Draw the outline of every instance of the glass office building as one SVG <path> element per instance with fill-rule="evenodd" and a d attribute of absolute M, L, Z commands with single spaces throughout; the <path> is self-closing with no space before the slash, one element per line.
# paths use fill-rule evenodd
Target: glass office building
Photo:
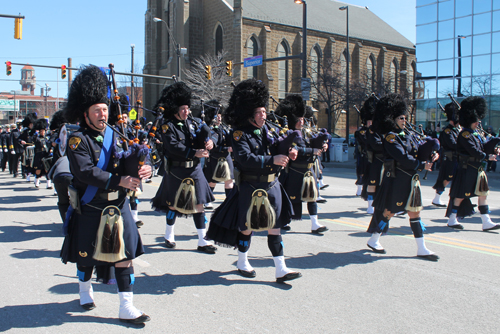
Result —
<path fill-rule="evenodd" d="M 468 96 L 474 95 L 486 97 L 489 108 L 489 112 L 483 122 L 483 127 L 492 126 L 495 132 L 499 133 L 500 123 L 500 0 L 416 0 L 417 43 L 416 48 L 417 63 L 414 94 L 416 102 L 416 121 L 427 129 L 437 125 L 446 126 L 446 116 L 441 112 L 438 102 L 444 105 L 450 102 L 449 93 L 459 101 Z"/>

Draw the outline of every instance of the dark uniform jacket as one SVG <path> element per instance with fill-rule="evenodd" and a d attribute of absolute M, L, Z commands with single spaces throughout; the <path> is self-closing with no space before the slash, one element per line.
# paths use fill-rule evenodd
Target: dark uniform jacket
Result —
<path fill-rule="evenodd" d="M 423 170 L 425 166 L 425 162 L 419 161 L 417 158 L 418 147 L 412 137 L 402 132 L 398 133 L 390 132 L 385 135 L 383 143 L 385 155 L 384 170 L 384 175 L 380 189 L 377 194 L 373 204 L 376 209 L 382 211 L 386 208 L 393 213 L 404 211 L 411 191 L 411 182 L 414 175 L 419 171 Z"/>

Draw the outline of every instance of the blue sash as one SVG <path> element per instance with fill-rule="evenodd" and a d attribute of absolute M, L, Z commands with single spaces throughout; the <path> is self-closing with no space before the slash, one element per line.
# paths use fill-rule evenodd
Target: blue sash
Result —
<path fill-rule="evenodd" d="M 97 167 L 103 170 L 106 170 L 110 159 L 112 147 L 113 139 L 113 131 L 106 129 L 104 137 L 103 144 L 98 162 Z M 84 194 L 81 199 L 81 206 L 82 206 L 90 202 L 94 197 L 98 189 L 96 186 L 88 185 L 86 190 Z M 68 235 L 69 222 L 75 209 L 71 206 L 69 206 L 63 225 L 63 232 L 64 236 Z"/>

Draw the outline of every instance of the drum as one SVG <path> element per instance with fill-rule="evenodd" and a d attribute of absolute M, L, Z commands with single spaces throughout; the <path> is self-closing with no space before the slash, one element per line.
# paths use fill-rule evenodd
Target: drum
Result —
<path fill-rule="evenodd" d="M 53 156 L 47 156 L 49 157 L 42 158 L 42 163 L 45 171 L 47 174 L 50 170 L 52 166 Z"/>

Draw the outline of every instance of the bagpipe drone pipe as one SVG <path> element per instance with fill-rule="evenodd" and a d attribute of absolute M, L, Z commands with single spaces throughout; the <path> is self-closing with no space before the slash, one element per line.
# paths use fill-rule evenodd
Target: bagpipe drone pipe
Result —
<path fill-rule="evenodd" d="M 408 134 L 413 138 L 417 146 L 417 159 L 421 161 L 426 161 L 431 162 L 436 154 L 440 151 L 440 143 L 437 138 L 433 138 L 426 136 L 421 132 L 417 131 L 411 123 L 407 122 L 406 124 L 405 131 Z"/>

